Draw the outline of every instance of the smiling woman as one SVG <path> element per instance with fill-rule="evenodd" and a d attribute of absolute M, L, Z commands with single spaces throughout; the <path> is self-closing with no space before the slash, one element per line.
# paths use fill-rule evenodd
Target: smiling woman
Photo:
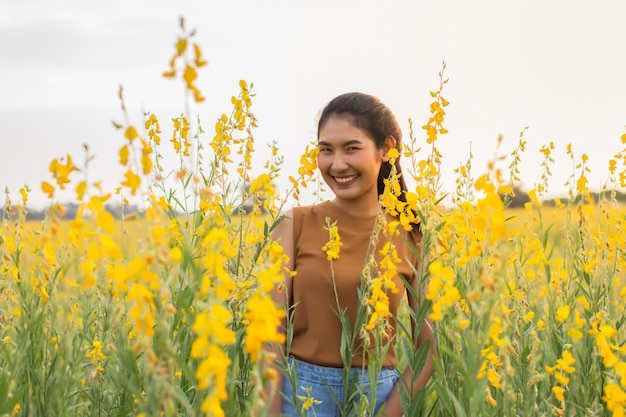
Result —
<path fill-rule="evenodd" d="M 330 101 L 321 113 L 318 125 L 318 169 L 335 196 L 332 200 L 309 206 L 295 207 L 278 226 L 274 235 L 289 258 L 288 269 L 297 273 L 297 280 L 290 273 L 285 276 L 286 292 L 275 292 L 275 301 L 294 313 L 286 327 L 294 330 L 289 346 L 279 346 L 279 355 L 288 355 L 288 365 L 298 370 L 284 377 L 282 383 L 283 401 L 276 395 L 271 411 L 295 417 L 301 407 L 314 408 L 313 414 L 322 417 L 340 415 L 375 415 L 384 408 L 384 415 L 400 417 L 403 413 L 400 388 L 410 387 L 408 398 L 424 386 L 434 371 L 435 342 L 430 324 L 413 323 L 414 348 L 427 347 L 426 363 L 419 369 L 397 370 L 398 361 L 394 345 L 398 340 L 395 318 L 406 296 L 414 315 L 419 315 L 420 279 L 415 275 L 422 262 L 418 255 L 422 236 L 416 224 L 398 231 L 399 219 L 383 210 L 380 199 L 391 179 L 401 181 L 399 163 L 396 158 L 401 147 L 401 131 L 392 112 L 376 97 L 361 93 L 345 93 Z M 406 187 L 402 181 L 397 194 L 406 194 Z M 315 399 L 301 405 L 301 398 Z M 363 304 L 374 306 L 364 310 Z"/>

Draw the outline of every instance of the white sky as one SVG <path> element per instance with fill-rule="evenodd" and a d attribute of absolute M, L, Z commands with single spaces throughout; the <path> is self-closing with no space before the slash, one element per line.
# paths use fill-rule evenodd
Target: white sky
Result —
<path fill-rule="evenodd" d="M 287 162 L 282 177 L 295 172 L 304 145 L 315 138 L 316 115 L 328 100 L 343 92 L 356 90 L 377 95 L 396 113 L 408 138 L 408 118 L 413 119 L 419 139 L 423 137 L 419 127 L 428 119 L 429 90 L 436 89 L 441 62 L 446 60 L 449 80 L 443 95 L 451 102 L 445 123 L 450 132 L 438 145 L 444 156 L 444 188 L 454 191 L 454 169 L 473 152 L 475 175 L 484 172 L 486 163 L 493 155 L 499 133 L 504 136 L 503 153 L 515 149 L 521 129 L 528 126 L 521 179 L 528 188 L 540 181 L 541 146 L 552 141 L 555 145 L 551 193 L 566 193 L 562 185 L 573 171 L 564 150 L 570 142 L 578 159 L 586 152 L 590 159 L 590 187 L 599 188 L 606 178 L 609 158 L 622 149 L 620 137 L 626 130 L 626 1 L 620 0 L 473 0 L 423 1 L 403 0 L 228 1 L 200 0 L 112 0 L 97 2 L 81 0 L 0 0 L 0 188 L 8 187 L 16 201 L 18 189 L 26 183 L 33 189 L 31 204 L 46 202 L 40 190 L 41 180 L 51 180 L 47 169 L 51 160 L 69 153 L 82 165 L 82 143 L 87 143 L 96 157 L 88 173 L 91 180 L 100 180 L 111 190 L 123 179 L 116 155 L 123 142 L 122 134 L 114 129 L 110 120 L 123 120 L 117 96 L 119 84 L 124 86 L 127 106 L 133 123 L 140 126 L 144 109 L 158 115 L 165 133 L 171 119 L 184 111 L 181 85 L 161 77 L 168 63 L 178 31 L 178 18 L 183 15 L 189 28 L 197 28 L 197 40 L 210 64 L 200 72 L 199 86 L 208 102 L 192 108 L 192 115 L 200 115 L 208 142 L 215 119 L 230 108 L 229 97 L 237 92 L 239 78 L 255 84 L 254 110 L 260 125 L 255 136 L 259 151 L 265 143 L 276 139 Z"/>

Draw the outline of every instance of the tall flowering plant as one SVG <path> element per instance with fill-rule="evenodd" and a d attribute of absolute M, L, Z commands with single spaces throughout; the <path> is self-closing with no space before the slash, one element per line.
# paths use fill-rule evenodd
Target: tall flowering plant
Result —
<path fill-rule="evenodd" d="M 114 123 L 122 136 L 117 158 L 123 172 L 114 191 L 88 176 L 93 155 L 85 145 L 83 159 L 66 153 L 49 163 L 50 178 L 41 183 L 41 190 L 51 201 L 43 222 L 28 221 L 29 185 L 20 189 L 16 202 L 7 191 L 0 227 L 0 416 L 112 415 L 117 416 L 264 416 L 269 408 L 266 387 L 275 387 L 276 368 L 268 365 L 276 360 L 263 345 L 289 343 L 290 329 L 278 331 L 287 313 L 273 304 L 270 293 L 281 286 L 286 258 L 279 244 L 270 238 L 286 204 L 297 203 L 300 190 L 309 184 L 316 166 L 316 147 L 306 146 L 298 172 L 288 176 L 290 187 L 283 196 L 275 188 L 283 162 L 275 143 L 270 144 L 270 157 L 255 171 L 254 85 L 241 80 L 223 114 L 217 115 L 207 131 L 190 111 L 206 100 L 197 83 L 207 61 L 183 19 L 164 77 L 182 82 L 184 112 L 168 120 L 149 113 L 136 125 L 126 110 L 123 89 L 119 90 L 123 121 Z M 400 382 L 399 390 L 405 415 L 501 416 L 572 415 L 623 416 L 626 409 L 626 276 L 624 209 L 617 197 L 626 184 L 626 149 L 621 149 L 608 163 L 608 177 L 597 200 L 589 188 L 590 159 L 567 145 L 565 154 L 572 169 L 566 201 L 545 202 L 558 147 L 551 142 L 539 150 L 544 160 L 525 207 L 511 208 L 526 142 L 524 129 L 514 152 L 499 155 L 503 139 L 498 140 L 496 156 L 482 172 L 474 166 L 472 155 L 458 167 L 454 191 L 447 194 L 439 172 L 445 161 L 437 146 L 446 132 L 445 63 L 431 101 L 423 140 L 416 139 L 411 126 L 410 141 L 400 152 L 390 151 L 389 159 L 403 158 L 409 162 L 405 180 L 413 186 L 401 197 L 397 172 L 392 171 L 380 200 L 381 209 L 393 217 L 379 216 L 370 240 L 374 243 L 362 271 L 359 311 L 354 327 L 338 307 L 344 327 L 342 358 L 349 365 L 352 355 L 368 355 L 367 379 L 372 383 L 392 342 L 398 354 L 398 370 L 411 369 L 415 377 L 426 361 L 427 350 L 415 347 L 415 333 L 428 319 L 433 324 L 438 343 L 434 376 L 422 390 L 414 393 L 415 380 Z M 388 297 L 398 289 L 391 279 L 404 260 L 397 258 L 398 232 L 418 227 L 423 239 L 414 251 L 420 261 L 413 271 L 419 282 L 416 311 L 404 304 L 395 318 L 389 310 Z M 374 413 L 361 387 L 347 371 L 345 381 L 355 402 L 345 405 L 346 415 Z M 337 226 L 328 222 L 329 242 L 321 248 L 331 263 L 342 255 L 342 242 Z M 54 199 L 70 191 L 79 205 L 73 218 L 65 220 L 67 207 Z M 308 394 L 299 399 L 301 415 L 309 415 L 319 401 Z M 116 220 L 109 209 L 114 196 L 119 197 L 122 218 Z M 398 323 L 398 336 L 392 341 L 388 332 L 391 319 Z M 286 381 L 293 379 L 292 370 L 285 367 Z M 130 202 L 137 203 L 140 211 L 130 212 Z M 355 350 L 366 340 L 371 349 Z M 501 165 L 509 158 L 508 175 Z"/>

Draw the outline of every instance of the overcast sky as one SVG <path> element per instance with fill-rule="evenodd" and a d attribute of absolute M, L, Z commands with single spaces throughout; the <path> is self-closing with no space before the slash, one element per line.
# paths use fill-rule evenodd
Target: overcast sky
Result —
<path fill-rule="evenodd" d="M 42 180 L 51 180 L 47 169 L 51 160 L 69 153 L 82 165 L 82 143 L 87 143 L 96 156 L 88 176 L 112 189 L 123 179 L 115 154 L 124 141 L 110 120 L 123 120 L 116 92 L 123 84 L 130 118 L 140 126 L 144 109 L 158 115 L 166 132 L 166 121 L 184 111 L 180 84 L 161 78 L 174 49 L 180 15 L 186 18 L 188 28 L 197 28 L 197 40 L 210 64 L 201 71 L 199 85 L 208 102 L 192 108 L 210 132 L 216 118 L 230 108 L 229 97 L 237 92 L 239 78 L 255 83 L 254 109 L 260 125 L 255 135 L 258 149 L 275 139 L 288 162 L 282 176 L 293 174 L 304 145 L 315 138 L 317 113 L 329 99 L 343 92 L 357 90 L 377 95 L 396 113 L 408 138 L 408 118 L 419 128 L 428 119 L 429 90 L 436 89 L 442 61 L 446 60 L 449 82 L 443 93 L 450 102 L 446 122 L 450 133 L 443 137 L 439 146 L 444 158 L 444 189 L 454 190 L 453 170 L 473 152 L 475 174 L 483 172 L 494 151 L 499 133 L 504 137 L 502 153 L 514 150 L 521 130 L 528 125 L 521 179 L 528 188 L 540 181 L 541 145 L 555 142 L 552 193 L 565 193 L 562 185 L 573 171 L 564 150 L 570 142 L 577 157 L 586 152 L 590 159 L 590 187 L 599 188 L 606 179 L 608 160 L 621 149 L 620 136 L 626 132 L 626 0 L 473 0 L 425 1 L 403 0 L 228 1 L 198 0 L 112 0 L 96 2 L 84 0 L 0 0 L 0 188 L 8 187 L 16 201 L 18 189 L 26 183 L 33 189 L 31 203 L 45 202 L 39 187 Z"/>

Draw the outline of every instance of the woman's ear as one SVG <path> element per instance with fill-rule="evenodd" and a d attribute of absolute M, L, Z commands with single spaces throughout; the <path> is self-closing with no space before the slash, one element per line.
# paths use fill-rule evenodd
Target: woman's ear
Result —
<path fill-rule="evenodd" d="M 382 151 L 383 153 L 382 158 L 384 162 L 388 162 L 389 158 L 388 154 L 389 150 L 395 148 L 396 146 L 396 139 L 392 136 L 388 136 L 385 138 L 385 142 L 383 146 Z"/>

